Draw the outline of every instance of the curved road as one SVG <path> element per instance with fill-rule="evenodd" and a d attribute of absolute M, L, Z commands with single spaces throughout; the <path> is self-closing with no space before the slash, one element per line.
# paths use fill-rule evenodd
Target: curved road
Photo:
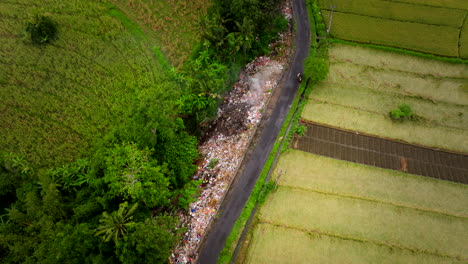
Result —
<path fill-rule="evenodd" d="M 237 178 L 231 187 L 218 212 L 217 218 L 212 224 L 212 228 L 205 237 L 199 252 L 198 264 L 215 264 L 230 232 L 246 203 L 271 150 L 276 138 L 293 101 L 298 89 L 298 83 L 296 79 L 296 74 L 303 71 L 303 63 L 308 54 L 310 45 L 310 29 L 305 4 L 305 0 L 293 0 L 293 10 L 296 23 L 296 37 L 295 41 L 296 49 L 293 60 L 283 82 L 283 88 L 271 115 L 268 120 L 253 152 L 250 159 L 246 163 L 243 172 Z"/>

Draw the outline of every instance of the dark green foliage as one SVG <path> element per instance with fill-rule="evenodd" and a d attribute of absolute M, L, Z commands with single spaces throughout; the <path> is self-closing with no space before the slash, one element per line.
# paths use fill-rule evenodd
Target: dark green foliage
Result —
<path fill-rule="evenodd" d="M 118 245 L 116 253 L 122 264 L 133 264 L 162 263 L 166 263 L 167 259 L 176 241 L 176 236 L 172 235 L 178 219 L 168 216 L 157 216 L 159 217 L 146 219 L 145 222 L 138 223 L 129 227 L 129 235 Z M 181 229 L 176 233 L 181 233 Z"/>
<path fill-rule="evenodd" d="M 412 110 L 410 106 L 406 104 L 400 104 L 398 108 L 390 111 L 389 114 L 390 118 L 393 120 L 398 121 L 409 120 L 413 119 L 413 114 Z"/>
<path fill-rule="evenodd" d="M 49 17 L 45 16 L 35 16 L 34 21 L 28 23 L 26 27 L 26 31 L 34 44 L 44 44 L 48 43 L 56 37 L 57 33 L 57 26 L 55 22 Z"/>

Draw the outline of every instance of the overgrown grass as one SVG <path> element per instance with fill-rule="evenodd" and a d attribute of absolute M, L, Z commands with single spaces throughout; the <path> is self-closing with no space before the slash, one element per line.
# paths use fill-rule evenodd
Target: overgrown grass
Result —
<path fill-rule="evenodd" d="M 466 229 L 468 218 L 460 218 L 427 212 L 370 201 L 320 193 L 306 190 L 281 186 L 261 209 L 260 221 L 310 231 L 317 231 L 322 233 L 388 245 L 394 248 L 405 248 L 417 252 L 424 252 L 432 255 L 445 256 L 466 260 L 468 256 L 468 229 Z"/>
<path fill-rule="evenodd" d="M 462 26 L 466 11 L 463 10 L 429 6 L 409 4 L 404 3 L 378 0 L 362 0 L 358 1 L 342 0 L 335 0 L 332 2 L 328 0 L 319 0 L 320 6 L 325 9 L 330 11 L 330 3 L 333 3 L 336 11 L 341 12 L 356 14 L 405 22 L 411 22 L 445 26 L 459 28 Z"/>
<path fill-rule="evenodd" d="M 0 95 L 0 107 L 2 111 L 0 118 L 0 149 L 26 156 L 32 163 L 39 166 L 54 165 L 71 161 L 84 153 L 116 125 L 121 124 L 128 113 L 129 108 L 141 92 L 155 88 L 156 83 L 165 78 L 164 71 L 155 60 L 151 46 L 143 37 L 142 31 L 115 8 L 104 3 L 93 1 L 67 2 L 52 0 L 43 1 L 12 1 L 2 4 L 2 21 L 0 28 L 0 43 L 0 83 L 2 91 Z M 20 37 L 25 25 L 35 14 L 47 14 L 58 24 L 58 34 L 50 44 L 38 48 Z"/>
<path fill-rule="evenodd" d="M 459 57 L 458 44 L 460 29 L 444 26 L 404 22 L 346 13 L 334 12 L 331 28 L 331 35 L 338 38 L 372 44 L 378 44 L 435 54 L 452 57 Z M 322 12 L 327 25 L 330 16 L 330 12 L 323 10 Z"/>
<path fill-rule="evenodd" d="M 168 58 L 172 65 L 179 67 L 191 54 L 195 45 L 200 41 L 201 32 L 200 21 L 206 13 L 211 4 L 209 0 L 196 0 L 192 1 L 180 0 L 163 1 L 135 0 L 129 1 L 125 0 L 111 0 L 121 8 L 125 9 L 126 13 L 138 20 L 143 24 L 156 33 L 155 36 L 162 51 Z"/>
<path fill-rule="evenodd" d="M 366 243 L 318 234 L 313 232 L 306 232 L 285 227 L 262 223 L 257 225 L 254 231 L 254 238 L 251 242 L 252 246 L 249 252 L 246 263 L 258 264 L 263 263 L 267 264 L 274 263 L 282 264 L 285 263 L 347 263 L 351 264 L 376 263 L 386 263 L 390 264 L 399 263 L 403 264 L 408 263 L 429 263 L 433 264 L 452 263 L 463 263 L 463 262 L 448 258 L 418 253 L 406 250 L 389 248 L 381 245 Z"/>
<path fill-rule="evenodd" d="M 281 155 L 274 176 L 275 177 L 282 171 L 279 187 L 283 186 L 308 189 L 319 192 L 336 194 L 373 200 L 426 210 L 461 216 L 468 218 L 468 187 L 464 185 L 395 171 L 338 160 L 309 153 L 291 149 Z"/>

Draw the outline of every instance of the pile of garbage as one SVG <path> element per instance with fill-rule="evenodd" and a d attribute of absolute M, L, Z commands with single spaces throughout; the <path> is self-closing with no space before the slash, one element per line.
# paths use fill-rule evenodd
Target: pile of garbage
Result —
<path fill-rule="evenodd" d="M 257 58 L 246 66 L 239 76 L 239 80 L 234 86 L 233 90 L 224 98 L 224 102 L 218 111 L 218 116 L 199 148 L 203 160 L 199 162 L 197 171 L 193 177 L 194 180 L 201 180 L 201 193 L 197 200 L 190 205 L 189 212 L 180 216 L 182 220 L 181 226 L 188 227 L 183 239 L 173 251 L 170 261 L 178 264 L 193 263 L 197 257 L 197 249 L 211 222 L 215 216 L 226 193 L 241 164 L 243 159 L 262 117 L 262 113 L 271 95 L 281 78 L 287 61 L 284 57 L 272 59 L 266 56 Z"/>

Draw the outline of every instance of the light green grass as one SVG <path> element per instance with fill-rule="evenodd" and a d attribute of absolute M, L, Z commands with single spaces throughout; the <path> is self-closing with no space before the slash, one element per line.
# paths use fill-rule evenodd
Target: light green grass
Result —
<path fill-rule="evenodd" d="M 392 2 L 412 3 L 410 4 L 421 5 L 434 6 L 452 8 L 457 9 L 468 10 L 468 7 L 465 0 L 386 0 Z"/>
<path fill-rule="evenodd" d="M 450 9 L 438 7 L 425 6 L 379 0 L 362 0 L 358 1 L 342 0 L 334 0 L 333 2 L 326 0 L 320 0 L 319 3 L 321 8 L 329 10 L 331 2 L 336 6 L 336 11 L 355 14 L 376 17 L 386 19 L 420 23 L 453 27 L 459 28 L 462 25 L 466 11 L 454 9 Z"/>
<path fill-rule="evenodd" d="M 290 149 L 281 156 L 275 171 L 275 177 L 282 172 L 278 185 L 308 189 L 320 192 L 330 193 L 379 201 L 403 206 L 416 208 L 460 216 L 468 217 L 468 186 L 421 176 L 343 161 L 317 155 L 297 150 Z"/>
<path fill-rule="evenodd" d="M 468 105 L 468 79 L 457 79 L 442 77 L 438 77 L 427 75 L 425 76 L 408 72 L 404 72 L 383 68 L 375 68 L 371 66 L 363 65 L 336 60 L 331 62 L 331 70 L 325 81 L 329 83 L 350 87 L 361 87 L 370 89 L 377 92 L 392 93 L 398 96 L 403 96 L 419 98 L 431 102 L 442 102 L 446 104 L 452 104 L 460 106 Z"/>
<path fill-rule="evenodd" d="M 166 78 L 164 71 L 155 59 L 152 47 L 141 30 L 112 5 L 97 1 L 61 1 L 55 0 L 33 1 L 13 0 L 2 4 L 0 24 L 0 59 L 0 107 L 3 111 L 0 117 L 0 149 L 26 156 L 31 163 L 40 166 L 54 165 L 71 161 L 83 154 L 97 141 L 111 129 L 122 122 L 140 92 L 155 88 L 157 84 Z M 27 22 L 36 14 L 46 14 L 58 24 L 58 37 L 49 44 L 38 47 L 23 39 L 21 35 Z"/>
<path fill-rule="evenodd" d="M 310 101 L 304 109 L 302 116 L 305 119 L 332 126 L 339 127 L 350 130 L 355 130 L 382 137 L 390 138 L 405 141 L 410 143 L 423 145 L 438 148 L 452 150 L 460 152 L 468 152 L 468 130 L 463 131 L 442 127 L 429 126 L 415 122 L 394 122 L 388 117 L 381 114 L 331 104 L 314 102 Z"/>
<path fill-rule="evenodd" d="M 315 101 L 328 103 L 351 108 L 370 112 L 380 114 L 384 117 L 388 117 L 390 111 L 396 108 L 403 103 L 410 105 L 414 113 L 421 118 L 414 122 L 429 126 L 433 126 L 451 128 L 457 128 L 462 131 L 468 128 L 468 106 L 448 104 L 431 101 L 432 98 L 422 98 L 418 96 L 410 96 L 393 91 L 381 90 L 359 86 L 352 86 L 345 83 L 335 83 L 323 82 L 315 88 L 314 93 L 310 95 L 311 103 Z M 447 94 L 446 90 L 439 93 Z M 468 98 L 468 93 L 464 93 L 465 97 Z"/>
<path fill-rule="evenodd" d="M 396 264 L 419 263 L 423 264 L 464 263 L 453 259 L 424 254 L 398 249 L 394 249 L 370 243 L 365 243 L 312 233 L 309 233 L 289 228 L 265 224 L 258 224 L 253 233 L 254 239 L 250 241 L 251 245 L 246 263 L 259 264 L 270 264 L 275 263 L 282 264 L 331 263 L 329 264 L 342 263 L 354 264 L 373 263 L 387 263 Z"/>
<path fill-rule="evenodd" d="M 462 152 L 468 152 L 468 65 L 434 61 L 422 58 L 362 47 L 335 44 L 329 49 L 331 62 L 329 74 L 326 80 L 318 85 L 310 96 L 310 100 L 302 113 L 304 119 L 337 127 L 364 132 L 369 134 L 401 140 L 412 143 Z M 403 103 L 408 104 L 420 119 L 407 122 L 394 122 L 389 118 L 388 113 Z"/>
<path fill-rule="evenodd" d="M 455 258 L 468 259 L 468 218 L 458 218 L 380 203 L 358 199 L 346 198 L 334 195 L 327 195 L 300 189 L 284 187 L 280 187 L 261 209 L 260 221 L 277 225 L 281 225 L 308 231 L 317 231 L 322 233 L 331 234 L 356 240 L 370 241 L 398 248 L 412 249 L 417 252 L 422 252 Z"/>
<path fill-rule="evenodd" d="M 418 75 L 442 78 L 440 77 L 455 78 L 468 78 L 468 65 L 445 62 L 399 53 L 375 49 L 367 47 L 355 46 L 343 44 L 334 44 L 333 48 L 329 49 L 329 56 L 331 61 L 346 61 L 351 63 L 389 70 L 412 73 Z"/>
<path fill-rule="evenodd" d="M 459 57 L 458 48 L 458 40 L 460 30 L 455 28 L 442 26 L 414 23 L 397 21 L 358 15 L 336 12 L 334 12 L 331 28 L 331 35 L 338 38 L 366 43 L 385 45 L 393 47 L 397 47 L 439 55 L 455 57 Z M 324 10 L 322 13 L 326 23 L 328 26 L 329 12 Z"/>

